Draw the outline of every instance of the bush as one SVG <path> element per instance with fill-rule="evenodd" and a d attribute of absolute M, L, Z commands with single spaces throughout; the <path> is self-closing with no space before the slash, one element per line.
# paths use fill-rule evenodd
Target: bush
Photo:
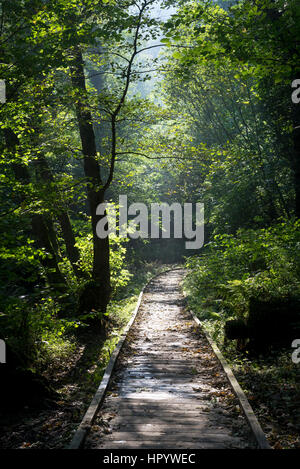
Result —
<path fill-rule="evenodd" d="M 211 322 L 215 321 L 224 323 L 229 319 L 246 319 L 249 314 L 249 305 L 250 299 L 256 298 L 263 301 L 280 299 L 300 295 L 300 220 L 278 223 L 270 228 L 255 230 L 240 230 L 234 235 L 223 234 L 215 236 L 212 242 L 207 245 L 203 254 L 187 259 L 186 266 L 190 271 L 186 277 L 185 286 L 189 296 L 189 302 L 192 308 L 202 320 Z"/>

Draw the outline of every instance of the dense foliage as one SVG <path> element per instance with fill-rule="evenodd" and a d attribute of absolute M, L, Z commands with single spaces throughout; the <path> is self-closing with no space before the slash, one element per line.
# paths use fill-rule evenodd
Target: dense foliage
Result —
<path fill-rule="evenodd" d="M 67 335 L 88 324 L 103 324 L 109 313 L 108 302 L 126 296 L 125 287 L 139 265 L 143 277 L 143 260 L 139 253 L 133 255 L 132 249 L 126 255 L 128 240 L 117 236 L 102 240 L 96 235 L 96 227 L 101 217 L 96 214 L 96 207 L 106 199 L 118 204 L 119 193 L 129 194 L 132 201 L 138 195 L 149 201 L 149 187 L 153 185 L 150 167 L 140 148 L 142 135 L 156 117 L 164 119 L 163 112 L 143 94 L 143 87 L 149 76 L 143 72 L 153 58 L 147 55 L 147 41 L 156 39 L 160 21 L 151 14 L 152 1 L 133 2 L 52 0 L 17 0 L 12 2 L 4 0 L 1 4 L 1 55 L 0 74 L 6 85 L 6 102 L 1 104 L 0 138 L 1 154 L 1 212 L 0 220 L 2 236 L 0 252 L 1 259 L 0 324 L 1 335 L 20 366 L 30 367 L 52 347 L 56 351 L 70 348 Z M 134 181 L 143 181 L 143 188 L 133 187 Z M 136 278 L 132 283 L 141 285 Z"/>

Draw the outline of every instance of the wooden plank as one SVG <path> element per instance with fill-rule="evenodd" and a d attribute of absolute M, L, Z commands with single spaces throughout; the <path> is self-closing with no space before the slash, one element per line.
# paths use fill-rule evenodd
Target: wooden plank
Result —
<path fill-rule="evenodd" d="M 181 419 L 184 417 L 198 417 L 203 416 L 208 413 L 204 411 L 200 412 L 201 411 L 186 410 L 180 414 L 174 408 L 168 411 L 166 410 L 156 409 L 132 410 L 132 411 L 124 409 L 122 410 L 119 409 L 115 411 L 110 409 L 108 412 L 110 414 L 116 412 L 119 417 L 128 419 L 134 416 L 144 420 L 148 416 L 152 418 L 158 411 L 160 418 L 165 419 L 169 418 L 172 419 L 177 419 L 181 414 Z M 104 413 L 105 419 L 105 410 L 100 416 L 101 419 Z"/>
<path fill-rule="evenodd" d="M 160 449 L 164 450 L 169 449 L 214 449 L 228 449 L 229 447 L 234 448 L 241 448 L 237 443 L 233 441 L 231 445 L 229 441 L 221 442 L 215 442 L 214 440 L 210 440 L 195 442 L 188 443 L 188 442 L 162 440 L 164 441 L 156 441 L 148 440 L 139 442 L 135 441 L 121 440 L 117 441 L 113 441 L 107 442 L 99 445 L 99 449 Z"/>
<path fill-rule="evenodd" d="M 158 422 L 154 424 L 150 423 L 146 424 L 136 421 L 136 423 L 131 422 L 131 425 L 119 423 L 117 430 L 120 431 L 127 431 L 130 426 L 130 430 L 134 430 L 139 433 L 141 432 L 148 433 L 146 432 L 153 433 L 157 432 L 172 433 L 179 433 L 186 432 L 188 428 L 190 432 L 199 432 L 201 429 L 206 431 L 209 429 L 210 434 L 214 432 L 211 430 L 216 430 L 216 433 L 224 432 L 226 435 L 226 428 L 222 425 L 216 425 L 214 421 L 210 426 L 207 422 L 196 421 L 193 425 L 189 424 L 185 424 L 184 422 L 180 423 L 171 424 L 167 422 Z M 112 429 L 113 431 L 113 424 Z"/>
<path fill-rule="evenodd" d="M 147 404 L 145 404 L 145 400 L 142 401 L 138 400 L 134 401 L 133 399 L 119 398 L 116 397 L 111 399 L 107 398 L 105 403 L 102 408 L 104 412 L 109 411 L 109 409 L 118 409 L 121 411 L 125 409 L 131 410 L 140 409 L 151 409 L 156 410 L 160 412 L 173 410 L 178 412 L 179 408 L 181 412 L 187 412 L 190 410 L 201 409 L 205 408 L 206 410 L 210 405 L 206 402 L 202 404 L 199 401 L 182 399 L 183 400 L 173 399 L 170 401 L 156 402 L 153 400 L 147 400 Z"/>
<path fill-rule="evenodd" d="M 174 368 L 178 367 L 179 369 L 183 368 L 187 366 L 190 367 L 194 367 L 198 363 L 198 359 L 190 360 L 183 359 L 174 361 L 170 359 L 159 359 L 149 358 L 145 359 L 140 355 L 139 358 L 131 361 L 127 363 L 128 368 L 145 367 L 154 367 L 152 368 L 161 367 L 169 367 Z"/>
<path fill-rule="evenodd" d="M 185 398 L 187 397 L 191 399 L 191 405 L 198 403 L 200 399 L 210 401 L 210 398 L 205 399 L 205 396 L 199 393 L 188 394 L 184 391 L 180 392 L 172 393 L 167 391 L 158 393 L 148 391 L 138 392 L 125 391 L 123 392 L 119 392 L 118 396 L 124 398 L 133 400 L 137 400 L 137 399 L 141 400 L 148 399 L 160 401 L 169 401 L 179 397 Z"/>
<path fill-rule="evenodd" d="M 188 361 L 183 359 L 179 361 L 170 359 L 163 360 L 145 359 L 145 360 L 141 357 L 138 358 L 140 359 L 132 362 L 128 362 L 128 365 L 130 365 L 130 367 L 145 367 L 164 368 L 164 367 L 168 368 L 177 369 L 175 368 L 182 369 L 188 367 L 194 367 L 198 365 L 199 367 L 199 360 L 190 360 Z"/>
<path fill-rule="evenodd" d="M 131 415 L 119 415 L 110 420 L 108 423 L 112 426 L 120 428 L 123 426 L 128 426 L 134 429 L 136 427 L 140 427 L 140 425 L 151 425 L 151 427 L 161 425 L 165 428 L 166 425 L 173 429 L 177 425 L 184 426 L 188 426 L 193 425 L 200 429 L 209 427 L 216 424 L 215 419 L 211 416 L 205 415 L 205 413 L 194 415 L 179 415 L 172 413 L 174 414 L 165 414 L 164 416 L 146 415 L 141 416 Z M 223 425 L 218 421 L 221 427 Z"/>
<path fill-rule="evenodd" d="M 182 391 L 191 391 L 189 392 L 195 391 L 195 383 L 191 383 L 189 380 L 187 383 L 181 382 L 176 384 L 176 386 L 173 385 L 171 381 L 168 385 L 168 383 L 164 383 L 160 380 L 161 381 L 144 380 L 145 381 L 138 380 L 136 383 L 127 381 L 129 382 L 122 384 L 120 384 L 116 390 L 118 392 L 129 391 L 133 391 L 146 390 L 144 391 L 151 390 L 156 390 L 161 391 L 159 390 L 168 391 L 174 394 L 177 390 Z M 196 392 L 205 392 L 205 390 L 201 391 L 200 390 Z"/>
<path fill-rule="evenodd" d="M 144 406 L 148 406 L 162 408 L 162 403 L 159 401 L 156 402 L 151 399 L 145 399 L 141 402 L 137 400 L 135 403 L 132 399 L 122 398 L 117 395 L 110 395 L 108 394 L 103 408 L 106 408 L 106 406 L 116 405 L 120 406 L 120 408 L 124 407 L 129 408 Z M 196 402 L 196 406 L 194 399 L 190 399 L 186 397 L 180 398 L 173 397 L 175 398 L 163 404 L 164 408 L 170 408 L 168 407 L 177 408 L 184 408 L 188 407 L 199 408 L 203 406 L 203 405 L 207 406 L 207 404 Z"/>
<path fill-rule="evenodd" d="M 129 371 L 127 370 L 121 375 L 131 380 L 141 380 L 139 379 L 147 380 L 151 379 L 158 380 L 185 379 L 192 380 L 195 376 L 193 372 L 187 373 L 185 369 L 180 373 L 176 371 L 172 373 L 171 372 L 161 371 L 153 370 L 155 371 Z"/>
<path fill-rule="evenodd" d="M 120 441 L 124 440 L 129 441 L 142 441 L 146 439 L 148 441 L 176 441 L 180 440 L 182 442 L 198 441 L 199 442 L 211 441 L 222 442 L 235 441 L 236 437 L 232 436 L 222 433 L 212 432 L 208 432 L 204 434 L 197 432 L 190 431 L 187 435 L 186 431 L 182 432 L 179 431 L 170 433 L 158 432 L 154 432 L 150 434 L 147 432 L 123 432 L 117 431 L 110 435 L 101 435 L 102 441 Z"/>

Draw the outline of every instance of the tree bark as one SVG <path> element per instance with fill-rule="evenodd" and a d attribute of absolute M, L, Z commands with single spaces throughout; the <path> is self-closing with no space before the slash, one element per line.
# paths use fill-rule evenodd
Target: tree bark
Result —
<path fill-rule="evenodd" d="M 58 193 L 57 203 L 58 201 L 58 219 L 62 232 L 63 237 L 65 243 L 67 256 L 70 261 L 77 279 L 83 275 L 78 265 L 78 261 L 80 260 L 80 254 L 78 249 L 75 244 L 76 242 L 68 212 L 63 208 L 63 201 Z M 39 154 L 35 162 L 36 167 L 39 177 L 46 183 L 50 184 L 55 182 L 53 175 L 47 161 L 43 155 Z"/>
<path fill-rule="evenodd" d="M 87 195 L 92 222 L 93 242 L 93 270 L 92 274 L 93 282 L 93 286 L 89 285 L 83 293 L 82 305 L 85 305 L 85 309 L 96 309 L 105 314 L 111 291 L 110 278 L 109 249 L 109 238 L 101 239 L 97 236 L 96 229 L 97 223 L 104 217 L 96 214 L 97 206 L 104 202 L 104 197 L 105 193 L 100 173 L 100 167 L 97 158 L 96 142 L 91 113 L 87 107 L 87 93 L 84 72 L 84 66 L 82 54 L 79 47 L 74 47 L 74 59 L 71 68 L 71 79 L 73 87 L 76 92 L 80 91 L 80 96 L 76 101 L 75 106 L 81 141 L 83 155 L 84 169 L 87 185 Z"/>

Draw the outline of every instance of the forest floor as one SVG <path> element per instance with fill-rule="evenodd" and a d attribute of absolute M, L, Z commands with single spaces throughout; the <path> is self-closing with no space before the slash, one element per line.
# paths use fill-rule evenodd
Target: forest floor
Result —
<path fill-rule="evenodd" d="M 63 448 L 69 443 L 73 433 L 80 422 L 100 382 L 111 353 L 115 347 L 121 334 L 129 319 L 138 299 L 134 295 L 121 313 L 113 314 L 106 329 L 101 331 L 91 328 L 82 329 L 76 336 L 76 352 L 64 359 L 58 359 L 44 374 L 54 390 L 54 397 L 20 407 L 6 408 L 0 417 L 0 449 L 50 449 Z"/>
<path fill-rule="evenodd" d="M 254 359 L 242 359 L 236 355 L 227 358 L 255 413 L 271 446 L 275 449 L 300 449 L 300 385 L 299 380 L 300 376 L 299 369 L 291 362 L 291 352 L 290 351 L 275 351 L 266 356 Z"/>

